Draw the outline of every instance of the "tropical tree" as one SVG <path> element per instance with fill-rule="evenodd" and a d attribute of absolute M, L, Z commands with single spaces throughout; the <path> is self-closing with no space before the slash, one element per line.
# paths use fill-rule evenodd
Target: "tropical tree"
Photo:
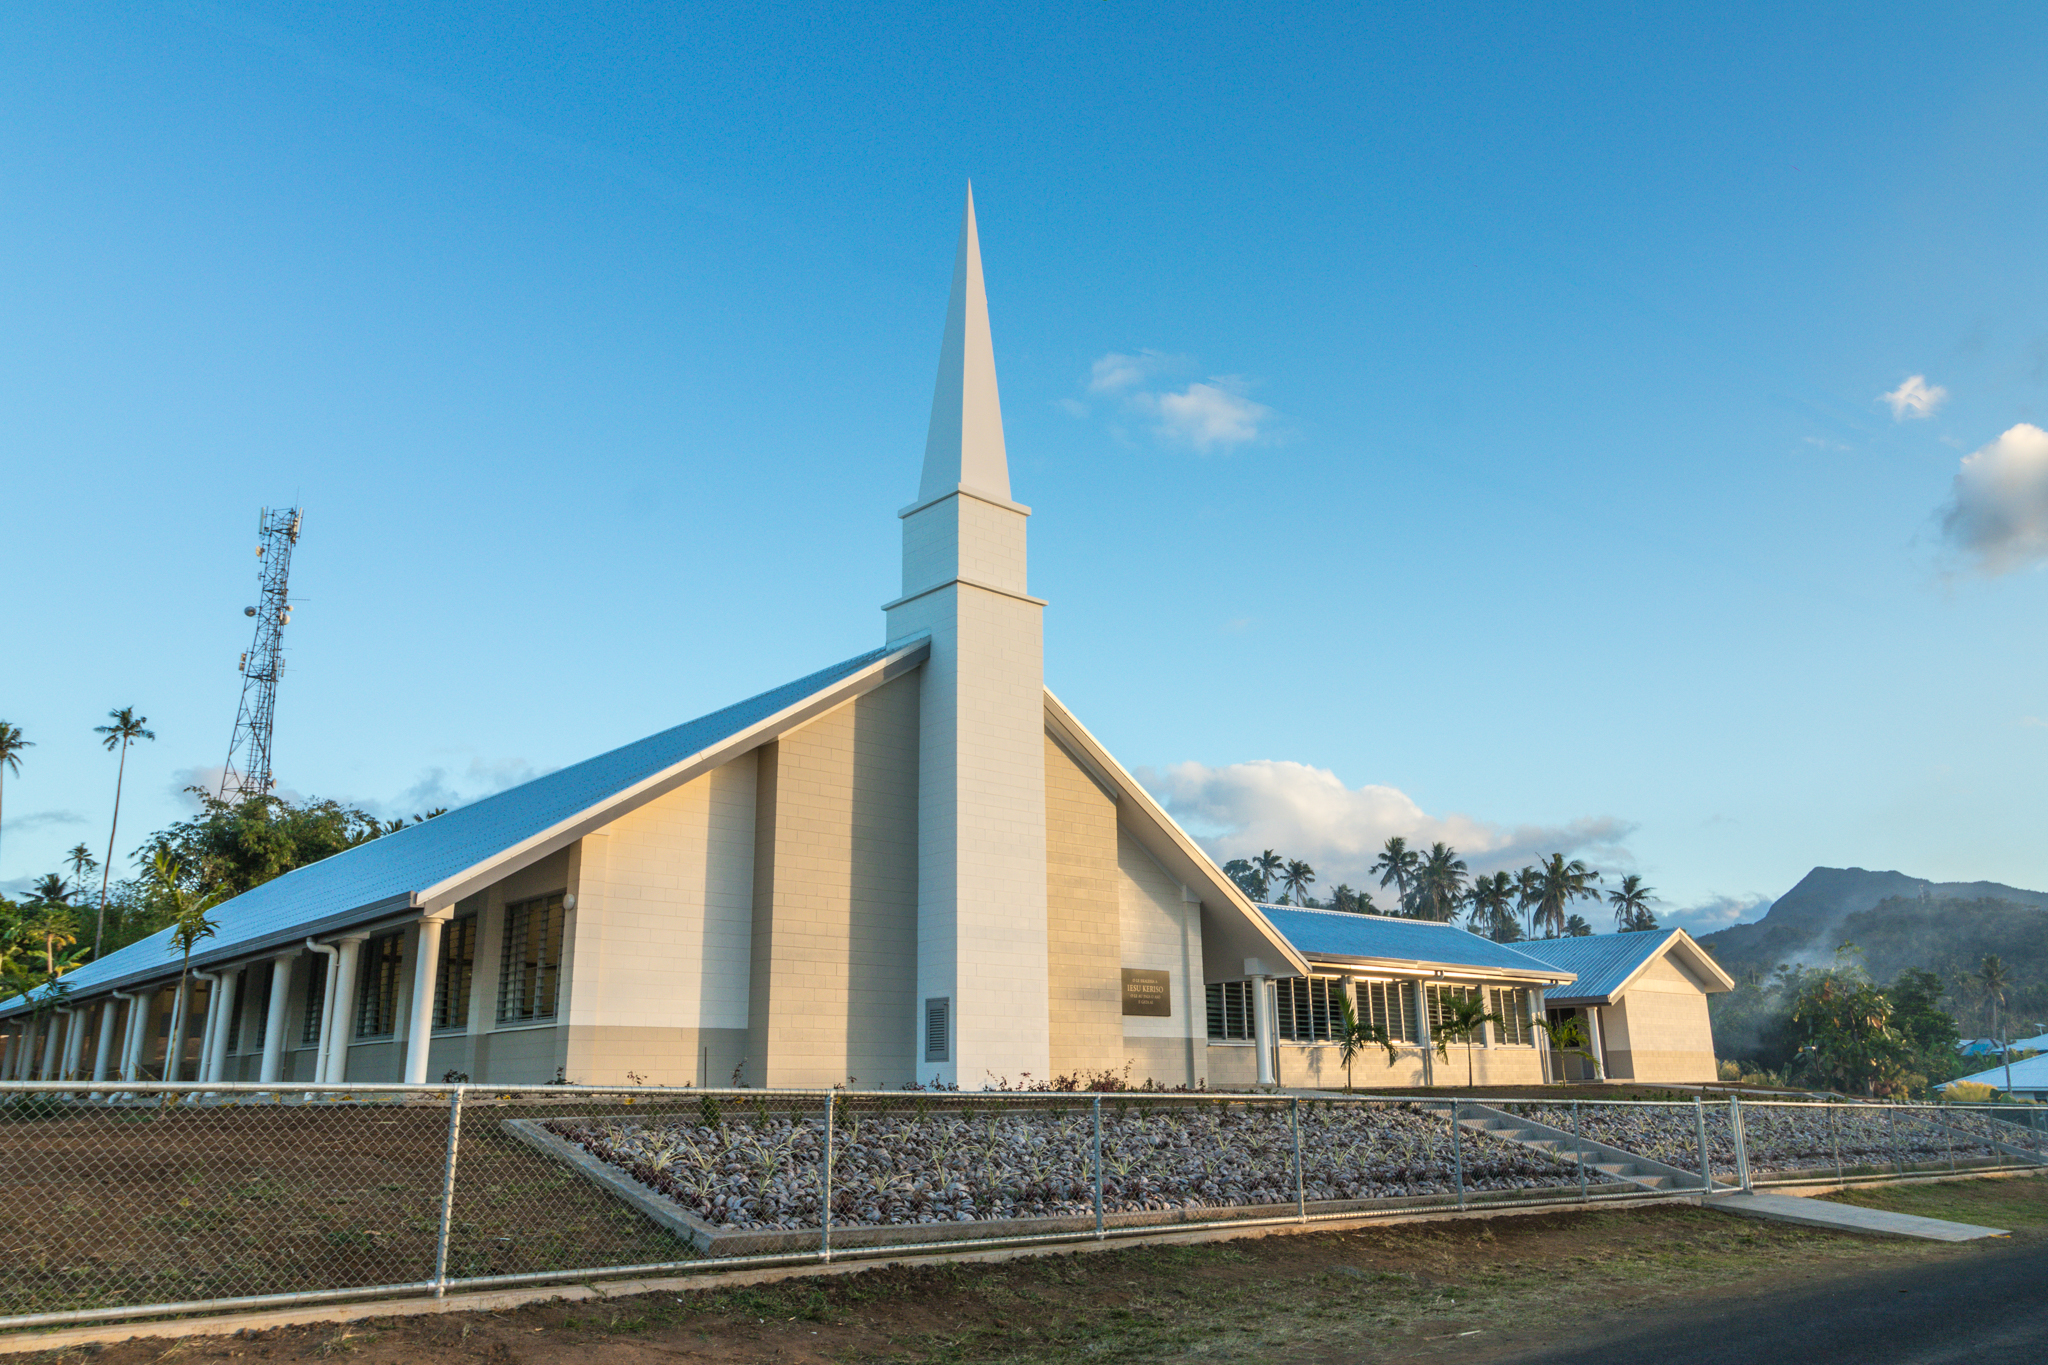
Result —
<path fill-rule="evenodd" d="M 1434 842 L 1415 875 L 1415 899 L 1414 912 L 1418 917 L 1443 922 L 1452 920 L 1465 900 L 1467 865 L 1446 842 Z"/>
<path fill-rule="evenodd" d="M 1264 898 L 1258 893 L 1257 872 L 1248 860 L 1239 858 L 1229 860 L 1223 864 L 1223 871 L 1250 899 L 1259 900 Z"/>
<path fill-rule="evenodd" d="M 94 940 L 94 954 L 98 955 L 104 935 L 108 881 L 110 875 L 122 788 L 125 776 L 125 757 L 130 746 L 137 740 L 154 740 L 154 733 L 146 728 L 147 718 L 137 715 L 133 706 L 109 712 L 110 724 L 95 727 L 94 732 L 102 736 L 104 748 L 109 751 L 119 750 L 120 760 L 117 770 L 117 786 L 101 895 Z"/>
<path fill-rule="evenodd" d="M 1886 993 L 1875 985 L 1855 958 L 1859 956 L 1851 945 L 1843 945 L 1835 967 L 1798 973 L 1789 1017 L 1797 1046 L 1795 1066 L 1809 1077 L 1840 1090 L 1876 1095 L 1897 1093 L 1906 1088 L 1910 1046 L 1892 1023 L 1893 1005 Z"/>
<path fill-rule="evenodd" d="M 196 944 L 216 934 L 217 926 L 205 913 L 224 898 L 224 892 L 198 893 L 184 885 L 179 864 L 160 847 L 151 862 L 152 893 L 162 903 L 171 933 L 168 949 L 181 955 L 181 974 L 173 1014 L 180 1021 L 179 1036 L 168 1040 L 166 1055 L 166 1078 L 175 1080 L 184 1046 L 183 1029 L 189 1025 L 190 956 Z"/>
<path fill-rule="evenodd" d="M 1643 885 L 1641 877 L 1636 874 L 1627 874 L 1618 888 L 1607 893 L 1607 901 L 1613 907 L 1617 928 L 1624 932 L 1656 929 L 1657 921 L 1649 906 L 1655 898 L 1654 889 Z"/>
<path fill-rule="evenodd" d="M 1578 1015 L 1570 1014 L 1555 1020 L 1545 1017 L 1541 1023 L 1549 1038 L 1553 1055 L 1577 1054 L 1585 1058 L 1593 1071 L 1595 1080 L 1599 1079 L 1600 1067 L 1598 1058 L 1594 1056 L 1582 1022 Z"/>
<path fill-rule="evenodd" d="M 1284 872 L 1287 861 L 1269 847 L 1251 861 L 1260 887 L 1259 901 L 1270 900 L 1274 880 Z"/>
<path fill-rule="evenodd" d="M 48 900 L 31 907 L 32 915 L 22 924 L 20 933 L 31 942 L 40 942 L 44 958 L 46 980 L 58 976 L 57 951 L 58 946 L 69 947 L 77 941 L 78 926 L 74 914 L 59 900 Z"/>
<path fill-rule="evenodd" d="M 1346 1071 L 1346 1092 L 1352 1092 L 1352 1066 L 1357 1056 L 1370 1047 L 1377 1046 L 1385 1049 L 1389 1068 L 1395 1064 L 1397 1052 L 1390 1034 L 1384 1026 L 1359 1022 L 1349 994 L 1339 994 L 1340 1016 L 1338 1038 L 1340 1060 Z"/>
<path fill-rule="evenodd" d="M 1345 912 L 1366 914 L 1377 913 L 1369 892 L 1355 889 L 1344 883 L 1340 883 L 1332 889 L 1331 908 Z"/>
<path fill-rule="evenodd" d="M 1518 912 L 1527 918 L 1530 937 L 1535 935 L 1535 918 L 1533 913 L 1540 896 L 1540 875 L 1535 865 L 1525 865 L 1514 873 L 1514 881 Z"/>
<path fill-rule="evenodd" d="M 26 741 L 19 726 L 0 721 L 0 797 L 4 797 L 4 776 L 9 769 L 18 776 L 20 772 L 19 759 L 20 752 L 27 747 L 34 747 L 33 742 Z M 4 810 L 0 810 L 0 815 L 4 815 Z"/>
<path fill-rule="evenodd" d="M 1992 1036 L 1999 1041 L 2004 1061 L 2007 1094 L 2011 1093 L 2011 1050 L 2004 1040 L 2000 1017 L 2010 983 L 2010 971 L 1999 955 L 1986 955 L 1974 976 L 1976 985 L 1991 1011 Z"/>
<path fill-rule="evenodd" d="M 1307 890 L 1316 880 L 1316 873 L 1306 861 L 1298 859 L 1286 860 L 1282 874 L 1282 882 L 1286 896 L 1294 905 L 1304 905 L 1308 901 Z"/>
<path fill-rule="evenodd" d="M 31 887 L 30 896 L 32 904 L 67 904 L 72 889 L 57 873 L 46 873 Z"/>
<path fill-rule="evenodd" d="M 1408 847 L 1404 837 L 1394 836 L 1386 840 L 1382 851 L 1369 871 L 1380 875 L 1380 884 L 1383 889 L 1391 884 L 1396 887 L 1401 907 L 1405 913 L 1409 907 L 1409 884 L 1421 865 L 1421 855 Z"/>
<path fill-rule="evenodd" d="M 1579 859 L 1567 861 L 1562 853 L 1554 853 L 1537 867 L 1531 888 L 1534 894 L 1532 925 L 1541 924 L 1548 928 L 1548 937 L 1555 937 L 1564 931 L 1572 902 L 1579 899 L 1597 899 L 1599 874 Z"/>
<path fill-rule="evenodd" d="M 1474 1084 L 1472 1043 L 1481 1033 L 1486 1023 L 1504 1023 L 1500 1015 L 1487 1010 L 1483 999 L 1476 991 L 1470 994 L 1445 995 L 1440 1006 L 1441 1012 L 1431 1029 L 1440 1058 L 1448 1062 L 1448 1046 L 1451 1041 L 1459 1041 L 1467 1046 L 1468 1070 L 1468 1088 Z"/>
<path fill-rule="evenodd" d="M 81 842 L 66 854 L 64 860 L 71 868 L 73 885 L 82 888 L 88 885 L 90 872 L 98 869 L 100 865 L 97 859 L 93 857 L 86 845 Z"/>
<path fill-rule="evenodd" d="M 1563 930 L 1563 937 L 1579 937 L 1592 936 L 1593 930 L 1589 922 L 1580 914 L 1574 913 L 1567 918 Z"/>
<path fill-rule="evenodd" d="M 1490 875 L 1482 874 L 1474 879 L 1466 896 L 1470 928 L 1499 942 L 1514 942 L 1522 936 L 1513 907 L 1514 883 L 1506 871 L 1498 871 Z"/>

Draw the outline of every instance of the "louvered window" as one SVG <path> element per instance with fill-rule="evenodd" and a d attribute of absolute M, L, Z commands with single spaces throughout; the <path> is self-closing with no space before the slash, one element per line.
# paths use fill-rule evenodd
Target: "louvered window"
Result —
<path fill-rule="evenodd" d="M 1417 1041 L 1415 1005 L 1415 983 L 1403 981 L 1358 981 L 1356 985 L 1357 996 L 1356 1007 L 1360 1022 L 1385 1029 L 1391 1040 L 1409 1042 Z"/>
<path fill-rule="evenodd" d="M 556 1016 L 565 919 L 564 896 L 557 894 L 508 905 L 499 984 L 497 1019 L 498 1023 L 520 1023 L 551 1019 Z"/>
<path fill-rule="evenodd" d="M 950 1060 L 950 997 L 928 998 L 925 1003 L 925 1039 L 924 1060 L 928 1063 L 942 1063 Z"/>
<path fill-rule="evenodd" d="M 433 1025 L 436 1029 L 462 1028 L 468 1024 L 468 1005 L 474 979 L 474 964 L 478 919 L 474 914 L 452 920 L 442 930 L 436 978 L 436 996 Z"/>
<path fill-rule="evenodd" d="M 1293 977 L 1275 980 L 1277 1013 L 1280 1039 L 1297 1042 L 1318 1042 L 1334 1040 L 1341 1022 L 1343 982 L 1339 979 L 1320 977 L 1307 978 Z"/>
<path fill-rule="evenodd" d="M 1208 982 L 1207 989 L 1207 1008 L 1208 1038 L 1219 1041 L 1243 1041 L 1255 1038 L 1252 1010 L 1253 993 L 1251 981 Z"/>

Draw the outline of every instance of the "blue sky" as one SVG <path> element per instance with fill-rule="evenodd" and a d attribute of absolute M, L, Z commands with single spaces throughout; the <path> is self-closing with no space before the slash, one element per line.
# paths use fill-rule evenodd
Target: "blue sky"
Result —
<path fill-rule="evenodd" d="M 6 472 L 0 713 L 37 743 L 6 782 L 0 887 L 18 887 L 79 840 L 103 849 L 115 767 L 89 732 L 111 706 L 138 706 L 159 736 L 132 756 L 120 849 L 183 812 L 178 788 L 223 759 L 235 706 L 259 506 L 306 505 L 276 742 L 283 786 L 409 814 L 570 762 L 879 643 L 902 506 L 916 485 L 963 183 L 975 183 L 1016 494 L 1033 506 L 1033 590 L 1046 597 L 1048 682 L 1224 856 L 1272 843 L 1352 882 L 1386 833 L 1449 838 L 1487 867 L 1557 846 L 1650 880 L 1682 923 L 1713 928 L 1825 863 L 2048 887 L 2041 772 L 2048 763 L 2048 179 L 2040 6 L 1614 8 L 1153 6 L 1096 2 L 1027 7 L 117 4 L 23 9 L 0 46 L 0 460 Z"/>

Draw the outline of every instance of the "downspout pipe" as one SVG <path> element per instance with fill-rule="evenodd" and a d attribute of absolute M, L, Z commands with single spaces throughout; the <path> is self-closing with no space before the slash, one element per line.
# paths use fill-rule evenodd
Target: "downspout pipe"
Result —
<path fill-rule="evenodd" d="M 147 1032 L 151 1023 L 151 1011 L 157 993 L 155 989 L 146 987 L 131 994 L 128 1014 L 121 1073 L 123 1081 L 132 1084 L 139 1081 L 142 1055 L 147 1042 Z"/>
<path fill-rule="evenodd" d="M 63 1010 L 52 1010 L 48 1016 L 45 1029 L 43 1053 L 40 1078 L 46 1081 L 55 1079 L 58 1062 L 58 1045 L 60 1029 L 60 1017 L 69 1013 Z"/>
<path fill-rule="evenodd" d="M 328 1078 L 329 1043 L 334 1025 L 336 985 L 339 977 L 337 966 L 339 951 L 334 947 L 318 943 L 309 937 L 305 942 L 309 951 L 325 956 L 328 960 L 323 973 L 321 1006 L 322 1012 L 321 1030 L 316 1046 L 313 1084 L 325 1084 Z"/>

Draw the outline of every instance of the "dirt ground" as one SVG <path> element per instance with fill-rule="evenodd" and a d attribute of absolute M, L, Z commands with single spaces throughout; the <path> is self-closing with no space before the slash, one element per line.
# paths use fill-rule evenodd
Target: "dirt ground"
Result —
<path fill-rule="evenodd" d="M 502 1313 L 428 1316 L 270 1330 L 234 1337 L 141 1340 L 41 1355 L 41 1360 L 129 1365 L 168 1360 L 350 1360 L 366 1365 L 434 1359 L 512 1365 L 651 1365 L 655 1362 L 971 1362 L 1269 1358 L 1283 1350 L 1292 1361 L 1374 1361 L 1451 1356 L 1473 1363 L 1607 1330 L 1646 1311 L 1679 1310 L 1914 1264 L 1985 1254 L 2009 1241 L 1955 1245 L 1856 1236 L 1757 1222 L 1685 1206 L 1515 1216 L 1042 1257 L 995 1264 L 894 1268 L 745 1288 L 537 1305 Z M 2048 1243 L 2048 1179 L 2022 1177 L 1850 1191 L 1844 1201 L 2014 1229 L 2014 1239 Z"/>

